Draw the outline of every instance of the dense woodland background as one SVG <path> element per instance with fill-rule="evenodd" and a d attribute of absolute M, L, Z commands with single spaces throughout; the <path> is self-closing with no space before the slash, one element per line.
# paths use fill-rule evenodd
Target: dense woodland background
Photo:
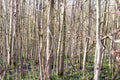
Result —
<path fill-rule="evenodd" d="M 120 60 L 120 56 L 116 58 L 117 57 L 111 54 L 116 48 L 119 52 L 120 46 L 119 34 L 120 30 L 119 28 L 120 26 L 120 0 L 0 0 L 0 80 L 113 80 L 120 80 Z M 117 58 L 119 61 L 116 61 Z"/>

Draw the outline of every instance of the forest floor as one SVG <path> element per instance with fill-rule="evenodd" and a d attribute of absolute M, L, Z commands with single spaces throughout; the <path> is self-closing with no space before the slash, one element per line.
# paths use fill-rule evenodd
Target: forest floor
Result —
<path fill-rule="evenodd" d="M 23 66 L 23 70 L 22 68 L 23 72 L 24 72 L 23 75 L 21 74 L 19 74 L 19 72 L 21 69 L 12 68 L 8 68 L 6 71 L 5 76 L 6 76 L 4 80 L 17 80 L 16 77 L 20 77 L 17 75 L 20 75 L 24 76 L 20 79 L 23 80 L 39 80 L 39 74 L 38 65 L 36 66 L 37 65 L 28 64 L 27 66 Z M 82 78 L 83 72 L 80 68 L 79 70 L 79 62 L 75 61 L 77 62 L 73 65 L 75 66 L 71 66 L 71 64 L 69 60 L 68 58 L 68 63 L 66 68 L 65 71 L 66 69 L 65 75 L 61 77 L 56 75 L 55 73 L 52 79 L 53 80 L 83 80 Z M 105 60 L 104 58 L 103 65 L 101 71 L 100 80 L 111 80 L 112 78 L 112 72 L 113 70 L 109 68 L 109 61 L 107 57 Z M 85 74 L 86 74 L 85 78 L 87 78 L 84 80 L 93 80 L 94 72 L 94 58 L 89 56 L 87 59 L 86 68 Z M 119 73 L 115 80 L 120 80 L 120 78 Z M 2 74 L 3 77 L 4 73 L 1 73 L 0 73 L 1 74 Z"/>

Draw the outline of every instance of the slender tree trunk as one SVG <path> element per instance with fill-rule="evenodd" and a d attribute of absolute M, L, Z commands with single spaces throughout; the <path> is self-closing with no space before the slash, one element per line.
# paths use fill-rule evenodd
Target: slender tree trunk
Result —
<path fill-rule="evenodd" d="M 10 40 L 10 56 L 11 60 L 10 58 L 10 64 L 14 65 L 13 64 L 14 60 L 14 53 L 15 55 L 14 50 L 14 44 L 15 36 L 16 22 L 16 16 L 14 14 L 16 13 L 13 13 L 17 10 L 15 9 L 16 5 L 14 0 L 13 0 L 11 0 L 11 5 L 10 18 L 10 27 L 9 34 L 11 35 Z"/>
<path fill-rule="evenodd" d="M 8 40 L 9 42 L 8 38 L 8 34 L 7 36 L 8 32 L 8 27 L 7 22 L 8 24 L 7 19 L 7 4 L 8 0 L 2 0 L 3 8 L 3 14 L 4 20 L 4 24 L 5 38 L 5 45 L 4 43 L 5 47 L 5 53 L 7 56 L 7 61 L 8 62 L 4 61 L 5 62 L 9 65 L 10 61 L 10 56 L 9 49 L 10 51 L 9 47 L 9 43 Z M 6 59 L 6 58 L 5 57 L 5 59 Z"/>
<path fill-rule="evenodd" d="M 15 22 L 16 20 L 15 28 L 16 26 L 15 33 L 16 31 L 15 40 L 15 49 L 14 47 L 15 51 L 14 57 L 15 65 L 15 66 L 17 70 L 17 74 L 16 78 L 19 80 L 21 79 L 21 70 L 19 73 L 19 65 L 21 67 L 21 49 L 22 51 L 21 46 L 21 41 L 22 39 L 20 35 L 21 35 L 21 28 L 20 24 L 21 20 L 20 22 L 20 15 L 19 17 L 20 13 L 20 3 L 19 5 L 20 1 L 18 0 L 15 1 L 16 6 L 15 4 L 16 15 L 15 13 L 16 17 Z M 20 65 L 18 64 L 19 62 L 20 64 Z"/>
<path fill-rule="evenodd" d="M 62 33 L 63 27 L 61 26 L 61 22 L 63 18 L 61 18 L 61 14 L 63 14 L 63 10 L 60 8 L 64 6 L 62 4 L 60 7 L 61 2 L 60 4 L 61 1 L 58 0 L 58 8 L 60 9 L 59 20 L 59 36 L 57 48 L 57 60 L 56 64 L 57 62 L 56 66 L 57 64 L 56 70 L 58 75 L 59 73 L 60 69 L 59 71 L 60 67 L 60 55 L 61 51 L 62 39 Z"/>
<path fill-rule="evenodd" d="M 54 22 L 53 23 L 54 19 L 53 21 L 54 10 L 53 12 L 54 6 L 54 0 L 49 0 L 51 1 L 47 0 L 46 4 L 47 2 L 47 41 L 46 54 L 46 69 L 47 79 L 53 78 L 52 77 L 52 68 L 54 60 L 53 62 L 54 58 L 53 60 L 53 47 L 54 49 L 53 45 L 54 46 L 53 42 L 54 36 L 53 38 L 54 34 L 54 24 L 53 26 Z"/>
<path fill-rule="evenodd" d="M 96 48 L 95 52 L 94 65 L 94 80 L 100 80 L 100 76 L 101 64 L 101 51 L 102 45 L 100 37 L 100 0 L 97 0 L 96 11 Z"/>
<path fill-rule="evenodd" d="M 43 20 L 41 16 L 42 16 L 43 8 L 42 10 L 43 5 L 42 1 L 44 0 L 37 0 L 36 10 L 37 9 L 38 10 L 37 13 L 36 17 L 37 19 L 36 35 L 37 41 L 37 46 L 38 50 L 37 48 L 38 52 L 38 56 L 39 60 L 38 58 L 39 62 L 39 76 L 40 80 L 43 80 L 43 74 L 42 71 L 43 73 L 42 68 L 42 64 L 43 66 L 42 61 L 42 51 L 43 43 L 43 39 L 42 26 L 42 20 Z"/>
<path fill-rule="evenodd" d="M 83 79 L 85 79 L 85 71 L 86 67 L 87 55 L 88 47 L 89 43 L 89 39 L 87 38 L 85 38 L 84 47 L 85 45 L 84 49 L 84 53 L 83 62 Z M 87 31 L 87 36 L 91 37 L 90 36 L 90 34 L 92 23 L 92 18 L 91 11 L 92 13 L 91 8 L 92 10 L 91 6 L 92 8 L 92 2 L 93 1 L 89 0 L 89 16 L 88 21 L 89 23 L 88 28 L 88 32 L 86 29 L 85 32 Z"/>
<path fill-rule="evenodd" d="M 64 74 L 64 70 L 65 66 L 64 68 L 65 63 L 64 65 L 65 53 L 65 46 L 66 42 L 65 44 L 66 36 L 66 23 L 65 19 L 66 21 L 65 17 L 65 13 L 66 15 L 65 10 L 66 4 L 66 0 L 64 0 L 62 3 L 61 11 L 62 10 L 63 11 L 62 15 L 64 15 L 60 17 L 62 18 L 61 21 L 62 19 L 61 26 L 62 28 L 63 26 L 63 39 L 62 52 L 60 55 L 60 64 L 59 71 L 60 69 L 59 74 L 62 75 Z"/>

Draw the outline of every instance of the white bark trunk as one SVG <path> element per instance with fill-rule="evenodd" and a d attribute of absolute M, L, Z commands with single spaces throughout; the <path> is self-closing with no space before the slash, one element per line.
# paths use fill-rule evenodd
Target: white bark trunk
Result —
<path fill-rule="evenodd" d="M 5 51 L 7 56 L 7 63 L 9 65 L 10 62 L 10 54 L 9 51 L 10 49 L 9 49 L 9 42 L 8 41 L 10 41 L 8 40 L 8 35 L 7 34 L 8 34 L 8 25 L 7 25 L 8 22 L 7 22 L 7 3 L 8 1 L 7 0 L 2 0 L 2 5 L 3 5 L 3 17 L 4 17 L 4 31 L 5 31 L 5 34 L 4 35 L 5 35 Z M 4 61 L 5 63 L 6 61 Z M 6 57 L 6 56 L 3 56 Z M 5 54 L 4 55 L 5 55 Z M 5 60 L 5 59 L 4 60 Z"/>
<path fill-rule="evenodd" d="M 96 49 L 95 54 L 94 67 L 94 80 L 100 80 L 100 76 L 101 64 L 101 50 L 102 46 L 100 36 L 100 0 L 97 0 L 96 11 Z"/>
<path fill-rule="evenodd" d="M 47 77 L 49 80 L 50 76 L 50 73 L 49 75 L 50 71 L 49 61 L 50 53 L 50 4 L 49 0 L 47 0 L 46 4 L 47 3 L 48 3 L 47 6 L 48 7 L 47 12 L 47 40 L 46 53 L 46 71 Z"/>

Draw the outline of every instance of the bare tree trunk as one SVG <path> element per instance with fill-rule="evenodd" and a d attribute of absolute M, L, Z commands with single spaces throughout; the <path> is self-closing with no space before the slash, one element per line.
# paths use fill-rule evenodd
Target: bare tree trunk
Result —
<path fill-rule="evenodd" d="M 96 11 L 96 48 L 95 52 L 94 65 L 94 80 L 100 80 L 100 76 L 101 64 L 101 51 L 102 45 L 100 37 L 100 0 L 97 0 Z"/>
<path fill-rule="evenodd" d="M 85 48 L 84 46 L 84 51 L 83 64 L 83 79 L 85 79 L 85 73 L 86 75 L 85 71 L 86 67 L 87 55 L 88 47 L 89 43 L 89 39 L 87 38 L 85 38 L 84 44 Z M 87 31 L 87 36 L 90 36 L 90 32 L 92 24 L 92 18 L 91 11 L 92 13 L 91 8 L 92 10 L 91 5 L 92 1 L 90 0 L 89 1 L 89 18 L 88 19 L 89 23 L 88 28 L 88 32 L 86 29 L 85 32 Z"/>
<path fill-rule="evenodd" d="M 107 14 L 105 13 L 104 12 L 103 16 L 103 20 L 104 22 L 102 26 L 103 26 L 101 30 L 103 31 L 101 31 L 103 35 L 107 34 L 107 30 L 105 29 L 107 29 L 106 22 Z M 101 68 L 103 65 L 104 59 L 106 55 L 105 49 L 102 49 L 102 53 L 100 54 L 102 54 L 101 63 Z M 107 12 L 107 1 L 105 1 L 104 8 L 103 7 L 104 11 L 105 12 Z M 106 42 L 108 41 L 104 40 L 102 42 L 103 45 L 106 45 Z"/>
<path fill-rule="evenodd" d="M 61 11 L 62 10 L 63 11 L 62 15 L 64 15 L 60 17 L 62 18 L 61 21 L 62 19 L 61 26 L 62 28 L 63 26 L 63 40 L 62 49 L 62 53 L 60 55 L 60 64 L 59 71 L 60 69 L 59 74 L 62 75 L 64 74 L 64 67 L 65 63 L 64 65 L 65 53 L 65 46 L 66 42 L 65 44 L 66 36 L 66 23 L 65 19 L 66 21 L 65 16 L 66 18 L 65 13 L 66 15 L 65 10 L 66 4 L 66 0 L 64 0 L 62 3 Z"/>
<path fill-rule="evenodd" d="M 63 14 L 63 10 L 60 8 L 64 6 L 62 4 L 61 6 L 59 5 L 63 3 L 60 3 L 62 2 L 58 0 L 58 8 L 60 9 L 59 20 L 59 28 L 60 26 L 59 31 L 59 35 L 57 49 L 57 63 L 56 61 L 57 65 L 56 63 L 57 67 L 56 68 L 57 74 L 59 74 L 60 64 L 60 55 L 61 51 L 62 39 L 62 33 L 63 27 L 61 26 L 61 22 L 63 18 L 61 18 L 61 14 Z"/>
<path fill-rule="evenodd" d="M 54 25 L 53 19 L 53 15 L 54 15 L 53 11 L 54 7 L 54 0 L 49 0 L 51 1 L 47 0 L 46 4 L 47 2 L 47 41 L 46 54 L 46 69 L 47 79 L 53 78 L 52 77 L 52 68 L 54 60 L 53 62 L 54 58 L 53 60 L 53 47 L 54 49 L 53 44 L 54 46 L 53 42 L 54 36 L 53 38 L 54 34 L 54 27 L 53 23 Z"/>
<path fill-rule="evenodd" d="M 21 79 L 21 70 L 19 73 L 20 68 L 18 67 L 21 67 L 21 36 L 20 37 L 21 33 L 20 18 L 20 15 L 19 17 L 20 11 L 20 3 L 19 5 L 20 1 L 18 0 L 16 0 L 15 3 L 16 4 L 15 7 L 16 13 L 16 17 L 15 22 L 16 20 L 15 28 L 16 26 L 15 33 L 16 31 L 15 40 L 15 49 L 14 47 L 15 51 L 14 58 L 15 65 L 17 72 L 17 76 L 15 77 L 19 80 Z M 19 62 L 20 64 L 20 65 L 18 64 Z"/>
<path fill-rule="evenodd" d="M 43 8 L 43 0 L 37 0 L 36 7 L 37 11 L 38 9 L 36 17 L 37 19 L 37 23 L 36 32 L 37 44 L 37 48 L 38 52 L 37 50 L 38 54 L 38 56 L 39 60 L 38 58 L 39 62 L 39 76 L 40 80 L 43 80 L 43 75 L 42 71 L 43 73 L 42 67 L 43 63 L 42 65 L 42 51 L 43 43 L 43 39 L 42 26 L 42 20 L 43 20 L 41 16 L 42 16 L 43 11 L 42 6 Z"/>
<path fill-rule="evenodd" d="M 16 17 L 14 12 L 17 10 L 15 8 L 16 4 L 14 0 L 11 0 L 11 5 L 10 18 L 10 27 L 9 34 L 11 35 L 10 40 L 10 64 L 13 65 L 14 59 L 14 53 L 15 55 L 14 50 L 14 44 L 15 36 L 16 22 Z"/>
<path fill-rule="evenodd" d="M 8 38 L 8 34 L 7 36 L 8 32 L 8 27 L 7 22 L 8 24 L 7 19 L 7 4 L 8 0 L 2 0 L 3 8 L 4 13 L 3 11 L 4 23 L 4 27 L 5 35 L 4 33 L 5 37 L 5 45 L 4 43 L 5 47 L 5 53 L 7 56 L 7 62 L 5 61 L 3 61 L 9 65 L 10 61 L 10 57 L 9 48 L 9 44 L 8 40 L 9 42 Z M 5 57 L 5 59 L 6 59 L 6 58 Z"/>

